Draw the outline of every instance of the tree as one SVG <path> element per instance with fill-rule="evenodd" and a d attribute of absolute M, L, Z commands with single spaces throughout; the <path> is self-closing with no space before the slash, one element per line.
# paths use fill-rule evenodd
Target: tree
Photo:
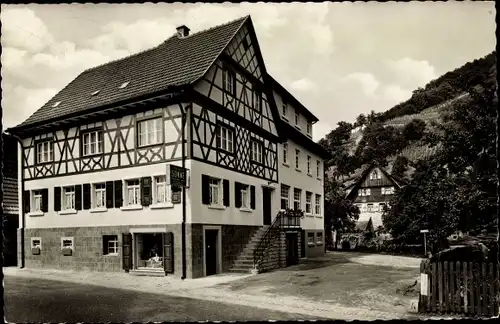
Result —
<path fill-rule="evenodd" d="M 340 182 L 327 178 L 325 180 L 325 231 L 330 239 L 329 233 L 332 231 L 343 232 L 350 232 L 354 230 L 356 222 L 359 217 L 359 208 L 355 206 L 351 200 L 346 198 L 346 191 L 344 187 Z"/>
<path fill-rule="evenodd" d="M 496 201 L 497 179 L 496 148 L 495 144 L 496 134 L 496 109 L 498 102 L 496 95 L 495 75 L 491 75 L 483 86 L 471 89 L 469 93 L 470 99 L 456 103 L 444 122 L 433 136 L 433 144 L 441 143 L 440 150 L 432 157 L 417 163 L 415 172 L 409 184 L 402 189 L 397 191 L 390 203 L 391 207 L 383 216 L 384 226 L 389 229 L 394 238 L 403 242 L 417 242 L 421 239 L 419 231 L 424 228 L 429 229 L 428 239 L 435 249 L 446 245 L 446 238 L 456 230 L 494 230 L 497 226 L 497 208 Z"/>
<path fill-rule="evenodd" d="M 393 165 L 392 172 L 392 176 L 396 177 L 398 179 L 402 179 L 405 177 L 405 173 L 408 169 L 408 165 L 409 163 L 408 159 L 404 156 L 397 156 L 397 157 Z"/>
<path fill-rule="evenodd" d="M 405 140 L 408 142 L 420 140 L 423 137 L 426 126 L 426 124 L 423 120 L 419 119 L 414 119 L 404 127 L 402 134 Z"/>

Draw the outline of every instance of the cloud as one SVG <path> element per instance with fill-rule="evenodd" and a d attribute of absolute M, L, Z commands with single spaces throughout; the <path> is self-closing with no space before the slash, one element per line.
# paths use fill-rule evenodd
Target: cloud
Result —
<path fill-rule="evenodd" d="M 310 80 L 307 78 L 303 78 L 292 82 L 290 86 L 293 90 L 300 91 L 310 91 L 315 89 L 316 87 L 314 83 Z"/>
<path fill-rule="evenodd" d="M 401 59 L 388 61 L 387 64 L 388 68 L 403 82 L 408 85 L 415 87 L 421 87 L 437 77 L 435 69 L 428 61 L 424 60 L 420 61 L 406 57 Z"/>
<path fill-rule="evenodd" d="M 361 86 L 365 95 L 368 96 L 374 97 L 376 96 L 375 92 L 379 87 L 380 84 L 373 74 L 364 72 L 355 72 L 350 74 L 345 77 L 344 78 L 345 81 L 353 81 L 359 83 Z"/>
<path fill-rule="evenodd" d="M 45 24 L 41 19 L 37 17 L 33 11 L 27 8 L 2 9 L 1 15 L 2 25 L 2 46 L 6 46 L 28 51 L 32 53 L 40 52 L 54 42 L 54 39 L 48 30 Z"/>
<path fill-rule="evenodd" d="M 411 97 L 413 91 L 404 89 L 400 86 L 395 84 L 390 84 L 384 88 L 383 94 L 386 99 L 399 103 L 405 101 Z"/>

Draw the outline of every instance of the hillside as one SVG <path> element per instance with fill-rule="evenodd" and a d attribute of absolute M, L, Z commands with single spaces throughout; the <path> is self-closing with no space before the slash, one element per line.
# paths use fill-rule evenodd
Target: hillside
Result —
<path fill-rule="evenodd" d="M 404 174 L 408 179 L 414 170 L 412 166 L 417 162 L 428 158 L 437 152 L 440 148 L 439 144 L 431 147 L 423 141 L 427 133 L 431 135 L 437 131 L 436 124 L 442 124 L 445 116 L 452 110 L 456 104 L 469 99 L 469 89 L 483 84 L 488 80 L 496 77 L 496 62 L 495 51 L 486 56 L 468 63 L 430 82 L 423 88 L 415 90 L 411 98 L 382 113 L 359 117 L 354 124 L 343 122 L 319 143 L 330 152 L 332 159 L 327 163 L 328 175 L 341 181 L 347 186 L 353 183 L 366 167 L 375 160 L 382 164 L 388 172 L 392 173 L 393 164 L 400 157 L 404 157 L 408 162 L 407 170 Z"/>

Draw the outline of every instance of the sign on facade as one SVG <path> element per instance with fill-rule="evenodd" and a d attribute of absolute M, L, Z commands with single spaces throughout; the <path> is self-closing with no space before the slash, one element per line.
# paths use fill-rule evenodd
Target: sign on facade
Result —
<path fill-rule="evenodd" d="M 187 183 L 187 170 L 184 168 L 175 165 L 169 164 L 167 164 L 167 173 L 166 171 L 167 179 L 167 185 L 171 185 L 173 187 L 186 187 Z"/>

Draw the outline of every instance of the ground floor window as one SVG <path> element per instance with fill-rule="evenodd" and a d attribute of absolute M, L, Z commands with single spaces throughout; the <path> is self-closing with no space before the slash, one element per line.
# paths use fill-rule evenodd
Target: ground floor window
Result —
<path fill-rule="evenodd" d="M 321 232 L 317 232 L 316 239 L 316 243 L 318 244 L 322 244 L 323 242 L 323 233 Z"/>
<path fill-rule="evenodd" d="M 74 241 L 73 237 L 62 237 L 61 240 L 61 249 L 74 249 Z"/>
<path fill-rule="evenodd" d="M 143 233 L 139 234 L 136 234 L 136 247 L 137 255 L 136 253 L 137 265 L 138 268 L 163 268 L 163 237 L 162 233 Z"/>
<path fill-rule="evenodd" d="M 118 236 L 116 235 L 104 235 L 103 238 L 103 254 L 106 255 L 113 255 L 118 254 Z"/>
<path fill-rule="evenodd" d="M 315 244 L 314 239 L 314 232 L 309 232 L 307 235 L 308 244 L 310 245 L 314 245 Z"/>
<path fill-rule="evenodd" d="M 31 248 L 40 248 L 41 250 L 42 244 L 42 239 L 39 237 L 32 237 L 31 240 Z"/>

